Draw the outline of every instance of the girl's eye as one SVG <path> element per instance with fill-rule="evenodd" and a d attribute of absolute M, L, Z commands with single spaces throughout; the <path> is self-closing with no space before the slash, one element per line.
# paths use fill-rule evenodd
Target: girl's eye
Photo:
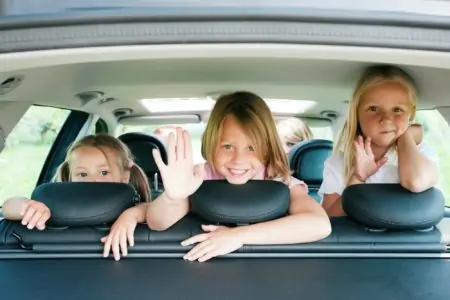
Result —
<path fill-rule="evenodd" d="M 101 171 L 101 175 L 104 176 L 106 176 L 110 173 L 107 171 Z"/>
<path fill-rule="evenodd" d="M 370 106 L 368 109 L 369 111 L 376 112 L 377 110 L 378 109 L 374 106 Z"/>
<path fill-rule="evenodd" d="M 226 150 L 231 150 L 232 148 L 232 146 L 228 144 L 224 145 L 223 144 L 223 148 Z"/>
<path fill-rule="evenodd" d="M 295 144 L 291 142 L 288 142 L 286 143 L 287 147 L 291 147 L 295 146 Z"/>
<path fill-rule="evenodd" d="M 253 151 L 255 151 L 253 146 L 250 146 L 248 147 L 249 151 L 255 152 Z"/>
<path fill-rule="evenodd" d="M 79 173 L 75 176 L 82 177 L 87 177 L 87 173 L 81 172 L 83 173 Z"/>
<path fill-rule="evenodd" d="M 399 107 L 395 107 L 394 110 L 395 113 L 397 113 L 404 112 L 402 111 L 404 110 Z"/>

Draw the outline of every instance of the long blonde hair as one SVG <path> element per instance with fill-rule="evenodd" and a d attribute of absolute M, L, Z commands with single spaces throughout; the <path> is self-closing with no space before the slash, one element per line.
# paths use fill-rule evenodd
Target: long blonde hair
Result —
<path fill-rule="evenodd" d="M 377 65 L 367 68 L 358 81 L 351 100 L 349 104 L 347 120 L 344 123 L 334 147 L 334 152 L 343 155 L 344 163 L 344 177 L 348 182 L 354 169 L 354 161 L 355 155 L 354 142 L 358 135 L 362 134 L 359 123 L 358 116 L 358 110 L 365 93 L 368 89 L 388 83 L 396 83 L 401 85 L 407 91 L 408 97 L 411 103 L 411 114 L 408 119 L 412 121 L 415 117 L 417 98 L 417 89 L 411 76 L 403 70 L 397 67 L 388 65 Z"/>
<path fill-rule="evenodd" d="M 242 128 L 250 138 L 255 148 L 257 155 L 266 168 L 265 178 L 271 179 L 280 177 L 287 181 L 290 179 L 290 171 L 287 159 L 277 132 L 274 119 L 268 106 L 264 100 L 258 96 L 252 93 L 244 91 L 240 91 L 229 94 L 221 95 L 217 100 L 212 110 L 204 132 L 202 138 L 202 156 L 210 164 L 213 171 L 216 172 L 214 155 L 219 144 L 224 120 L 228 116 L 234 116 Z"/>
<path fill-rule="evenodd" d="M 313 137 L 311 130 L 307 124 L 300 119 L 295 117 L 291 117 L 293 118 L 289 118 L 281 120 L 277 123 L 277 130 L 280 136 L 283 136 L 288 143 L 296 144 L 302 141 L 307 140 L 311 140 Z"/>
<path fill-rule="evenodd" d="M 130 171 L 130 184 L 135 187 L 140 197 L 141 201 L 147 202 L 150 201 L 150 186 L 147 177 L 142 169 L 134 163 L 134 158 L 130 150 L 122 141 L 112 136 L 105 134 L 98 134 L 96 135 L 89 135 L 84 137 L 70 146 L 67 152 L 65 160 L 58 168 L 53 181 L 60 182 L 66 182 L 70 181 L 70 162 L 71 154 L 76 150 L 82 147 L 92 147 L 101 151 L 107 157 L 104 151 L 106 149 L 112 151 L 117 158 L 117 163 L 121 171 Z"/>

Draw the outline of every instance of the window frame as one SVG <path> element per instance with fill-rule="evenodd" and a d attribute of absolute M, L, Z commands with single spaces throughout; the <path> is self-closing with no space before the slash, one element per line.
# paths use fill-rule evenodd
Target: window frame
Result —
<path fill-rule="evenodd" d="M 36 187 L 42 184 L 50 182 L 53 178 L 55 172 L 59 165 L 65 160 L 66 152 L 70 145 L 75 141 L 91 114 L 81 111 L 75 110 L 71 110 L 68 116 L 51 147 L 42 167 L 40 174 L 36 183 Z"/>

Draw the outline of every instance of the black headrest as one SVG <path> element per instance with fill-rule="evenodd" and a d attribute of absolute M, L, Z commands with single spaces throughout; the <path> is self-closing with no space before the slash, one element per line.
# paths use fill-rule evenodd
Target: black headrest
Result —
<path fill-rule="evenodd" d="M 31 196 L 32 199 L 43 203 L 48 206 L 51 212 L 51 216 L 47 223 L 50 226 L 88 226 L 113 223 L 125 209 L 133 206 L 138 200 L 136 191 L 131 185 L 122 183 L 88 182 L 60 182 L 56 183 L 47 183 L 36 187 Z"/>
<path fill-rule="evenodd" d="M 312 140 L 304 141 L 296 144 L 288 153 L 288 158 L 291 170 L 294 172 L 293 176 L 304 181 L 309 184 L 321 184 L 323 180 L 324 161 L 332 154 L 333 145 L 332 141 L 320 139 L 314 139 Z"/>
<path fill-rule="evenodd" d="M 287 214 L 289 206 L 290 196 L 289 189 L 286 184 L 277 181 L 259 180 L 251 180 L 245 184 L 241 185 L 230 184 L 225 180 L 209 180 L 203 182 L 199 189 L 189 198 L 191 210 L 199 216 L 208 221 L 213 223 L 232 224 L 245 224 L 261 222 L 275 219 Z"/>
<path fill-rule="evenodd" d="M 417 230 L 428 229 L 437 224 L 444 217 L 445 209 L 445 200 L 443 194 L 437 188 L 432 188 L 420 193 L 414 193 L 404 188 L 399 184 L 359 184 L 347 187 L 342 194 L 342 201 L 343 209 L 349 217 L 369 228 L 374 229 L 407 230 Z"/>
<path fill-rule="evenodd" d="M 136 164 L 140 166 L 144 171 L 148 175 L 159 173 L 159 171 L 154 159 L 152 152 L 152 150 L 156 148 L 160 151 L 162 159 L 167 164 L 167 153 L 164 144 L 160 139 L 155 136 L 149 134 L 134 132 L 130 133 L 126 133 L 118 137 L 118 138 L 128 146 L 135 158 Z"/>

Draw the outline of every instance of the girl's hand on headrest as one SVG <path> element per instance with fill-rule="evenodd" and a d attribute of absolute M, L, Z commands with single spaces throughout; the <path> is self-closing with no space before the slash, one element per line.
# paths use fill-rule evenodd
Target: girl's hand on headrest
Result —
<path fill-rule="evenodd" d="M 165 190 L 165 194 L 169 199 L 176 200 L 184 200 L 196 191 L 202 183 L 204 178 L 204 165 L 199 165 L 194 168 L 191 141 L 189 133 L 181 128 L 177 126 L 176 137 L 174 133 L 169 133 L 167 150 L 168 154 L 168 161 L 167 165 L 163 162 L 160 154 L 158 150 L 154 149 L 153 154 L 156 163 L 160 171 Z"/>
<path fill-rule="evenodd" d="M 128 252 L 128 246 L 133 247 L 134 245 L 134 232 L 136 227 L 138 223 L 138 218 L 133 211 L 133 207 L 123 212 L 111 227 L 110 232 L 107 236 L 101 238 L 101 242 L 104 243 L 104 249 L 103 256 L 108 257 L 111 250 L 116 261 L 120 260 L 120 254 L 122 250 L 122 256 L 127 256 Z"/>
<path fill-rule="evenodd" d="M 365 139 L 359 135 L 357 139 L 354 143 L 355 151 L 355 160 L 356 164 L 355 166 L 354 175 L 359 181 L 364 182 L 371 176 L 379 170 L 387 161 L 387 157 L 384 157 L 377 161 L 375 159 L 371 146 L 371 141 L 370 137 Z"/>
<path fill-rule="evenodd" d="M 44 230 L 46 221 L 50 218 L 51 214 L 49 208 L 44 204 L 38 201 L 33 200 L 29 199 L 24 202 L 22 206 L 20 214 L 22 217 L 22 222 L 21 220 L 22 225 L 27 226 L 28 229 L 34 229 L 35 227 L 40 230 Z"/>
<path fill-rule="evenodd" d="M 185 240 L 180 244 L 183 246 L 187 246 L 196 244 L 183 258 L 186 260 L 204 262 L 214 257 L 228 254 L 235 251 L 243 246 L 242 238 L 235 228 L 229 228 L 224 226 L 208 225 L 202 225 L 202 229 L 205 233 L 198 234 Z"/>

